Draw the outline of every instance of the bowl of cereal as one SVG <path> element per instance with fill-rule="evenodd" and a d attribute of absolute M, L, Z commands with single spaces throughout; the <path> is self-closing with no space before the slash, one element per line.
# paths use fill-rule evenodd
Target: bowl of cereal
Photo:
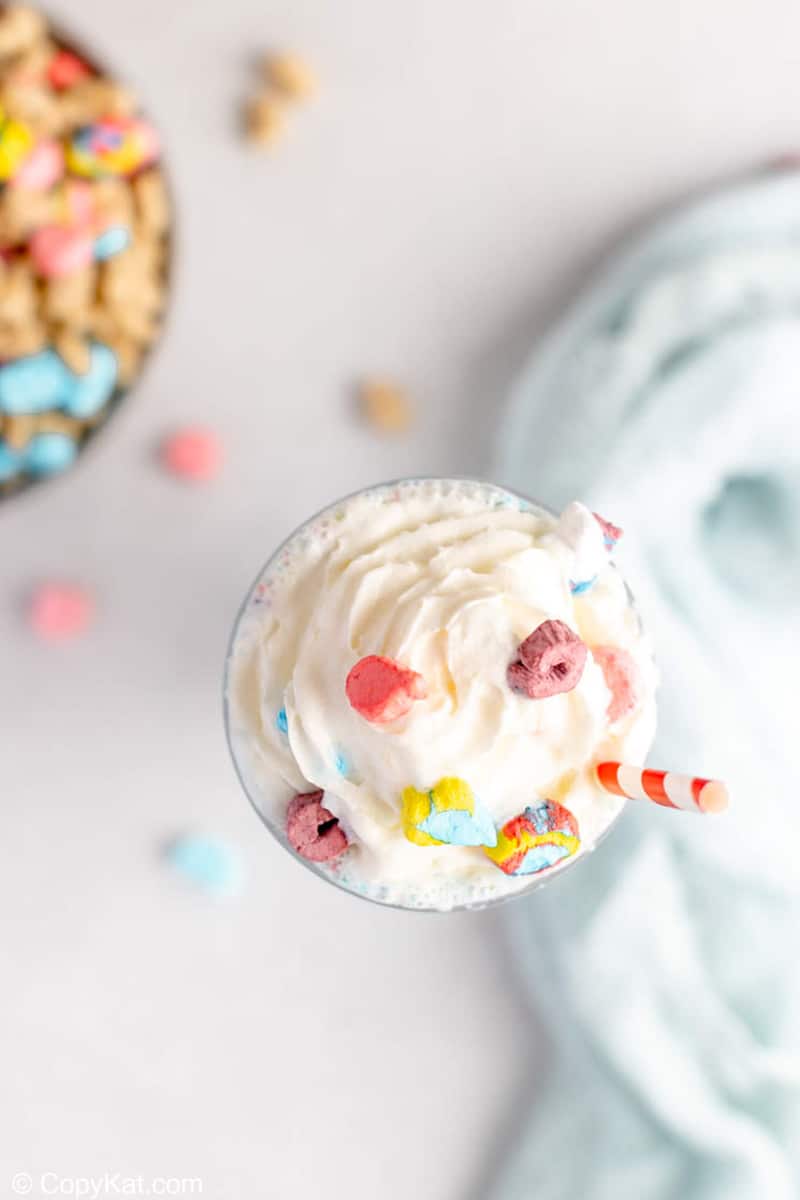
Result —
<path fill-rule="evenodd" d="M 26 6 L 4 6 L 0 11 L 0 497 L 66 471 L 118 406 L 139 375 L 159 335 L 165 307 L 171 248 L 170 201 L 160 158 L 158 136 L 130 91 L 73 41 L 49 25 L 40 12 Z"/>

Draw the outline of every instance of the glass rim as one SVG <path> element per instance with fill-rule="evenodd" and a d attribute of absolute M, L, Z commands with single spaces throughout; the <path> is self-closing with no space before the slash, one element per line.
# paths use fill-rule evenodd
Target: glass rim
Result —
<path fill-rule="evenodd" d="M 282 830 L 260 808 L 247 782 L 233 743 L 229 692 L 234 651 L 241 623 L 256 588 L 272 565 L 286 548 L 311 525 L 327 513 L 355 498 L 406 484 L 423 483 L 467 484 L 494 489 L 515 497 L 551 516 L 557 516 L 555 510 L 512 487 L 472 476 L 454 476 L 419 475 L 406 476 L 361 487 L 324 505 L 299 524 L 280 542 L 266 559 L 246 590 L 235 616 L 227 643 L 224 662 L 222 692 L 224 729 L 227 747 L 239 783 L 250 805 L 263 825 L 281 847 L 305 868 L 322 881 L 359 900 L 368 902 L 380 908 L 404 912 L 445 916 L 452 913 L 485 911 L 511 901 L 521 899 L 556 881 L 597 849 L 617 826 L 627 808 L 626 802 L 595 840 L 591 848 L 566 860 L 560 865 L 532 875 L 525 886 L 481 900 L 467 901 L 444 908 L 421 905 L 407 905 L 362 892 L 337 878 L 325 865 L 313 862 L 300 855 L 291 845 Z M 630 588 L 623 579 L 631 605 L 638 614 Z"/>

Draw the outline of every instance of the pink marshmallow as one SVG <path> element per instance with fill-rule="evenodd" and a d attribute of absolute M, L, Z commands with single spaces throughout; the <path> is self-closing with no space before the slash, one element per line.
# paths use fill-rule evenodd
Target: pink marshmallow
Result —
<path fill-rule="evenodd" d="M 94 601 L 89 592 L 78 584 L 50 582 L 42 584 L 34 592 L 29 603 L 28 618 L 29 626 L 38 637 L 51 641 L 66 640 L 82 634 L 90 625 L 94 612 Z"/>
<path fill-rule="evenodd" d="M 609 722 L 613 724 L 634 712 L 641 700 L 642 683 L 639 669 L 631 654 L 622 648 L 614 646 L 600 646 L 592 648 L 592 656 L 603 672 L 606 685 L 611 693 L 611 698 L 607 712 Z"/>
<path fill-rule="evenodd" d="M 63 149 L 60 143 L 52 139 L 38 143 L 19 168 L 11 181 L 13 186 L 32 192 L 46 191 L 63 177 L 65 167 Z"/>
<path fill-rule="evenodd" d="M 212 480 L 219 472 L 223 458 L 223 450 L 221 441 L 217 434 L 210 430 L 198 427 L 185 429 L 177 431 L 165 440 L 162 447 L 162 460 L 167 469 L 173 474 L 182 478 L 200 482 Z"/>
<path fill-rule="evenodd" d="M 95 204 L 91 184 L 81 180 L 70 179 L 65 182 L 64 189 L 64 200 L 66 212 L 66 221 L 71 224 L 83 227 L 93 222 L 95 217 Z"/>
<path fill-rule="evenodd" d="M 93 239 L 90 233 L 84 230 L 53 225 L 43 227 L 35 231 L 30 240 L 29 247 L 30 256 L 36 270 L 43 277 L 60 277 L 79 272 L 93 261 Z"/>

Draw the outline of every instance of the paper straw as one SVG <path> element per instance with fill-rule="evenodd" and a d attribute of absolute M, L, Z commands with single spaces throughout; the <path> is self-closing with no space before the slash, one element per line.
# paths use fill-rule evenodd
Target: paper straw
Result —
<path fill-rule="evenodd" d="M 663 806 L 698 813 L 719 813 L 728 807 L 729 799 L 727 787 L 718 781 L 641 768 L 615 762 L 604 762 L 597 765 L 596 774 L 598 782 L 607 792 L 630 799 L 648 800 Z"/>

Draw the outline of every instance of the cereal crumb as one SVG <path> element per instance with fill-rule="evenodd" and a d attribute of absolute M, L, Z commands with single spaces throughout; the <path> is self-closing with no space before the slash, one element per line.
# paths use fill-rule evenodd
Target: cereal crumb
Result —
<path fill-rule="evenodd" d="M 178 477 L 200 482 L 208 481 L 217 476 L 221 467 L 223 455 L 221 442 L 217 434 L 210 430 L 199 428 L 187 428 L 175 432 L 166 439 L 162 447 L 162 460 L 167 470 Z"/>
<path fill-rule="evenodd" d="M 67 583 L 52 582 L 39 585 L 31 596 L 28 614 L 30 628 L 40 638 L 51 641 L 67 640 L 83 633 L 91 622 L 94 612 L 94 602 L 89 592 L 80 585 Z"/>
<path fill-rule="evenodd" d="M 317 93 L 318 84 L 316 76 L 307 62 L 297 55 L 289 53 L 267 55 L 264 61 L 263 68 L 264 77 L 269 84 L 286 97 L 295 100 L 304 100 L 310 98 Z"/>
<path fill-rule="evenodd" d="M 263 92 L 249 102 L 246 113 L 246 129 L 249 140 L 261 146 L 270 146 L 276 143 L 283 134 L 285 123 L 284 107 L 281 101 L 268 93 Z"/>
<path fill-rule="evenodd" d="M 412 410 L 409 398 L 405 391 L 397 385 L 387 380 L 371 379 L 362 382 L 359 392 L 360 406 L 365 417 L 374 428 L 386 433 L 399 433 L 408 429 L 412 422 Z"/>

